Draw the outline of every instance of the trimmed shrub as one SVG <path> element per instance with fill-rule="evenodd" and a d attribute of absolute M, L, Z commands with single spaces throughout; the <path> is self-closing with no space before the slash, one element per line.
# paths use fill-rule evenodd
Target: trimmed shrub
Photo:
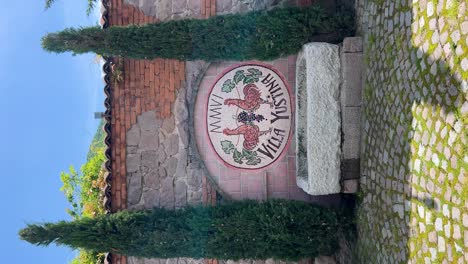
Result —
<path fill-rule="evenodd" d="M 265 202 L 245 201 L 228 203 L 214 207 L 189 207 L 177 210 L 158 209 L 132 212 L 125 211 L 105 216 L 78 219 L 72 222 L 47 223 L 40 225 L 30 225 L 19 232 L 21 239 L 37 245 L 47 245 L 53 243 L 100 252 L 112 252 L 129 256 L 163 258 L 186 257 L 196 258 L 239 259 L 263 259 L 272 258 L 284 260 L 298 260 L 308 257 L 315 257 L 319 255 L 331 255 L 337 248 L 337 236 L 341 229 L 348 229 L 350 224 L 348 218 L 343 214 L 333 210 L 297 201 L 271 200 Z"/>
<path fill-rule="evenodd" d="M 303 8 L 294 7 L 267 11 L 259 11 L 242 14 L 216 16 L 205 20 L 189 19 L 144 25 L 114 26 L 104 30 L 98 27 L 82 28 L 78 29 L 70 28 L 57 33 L 47 34 L 42 40 L 42 45 L 45 50 L 58 53 L 70 51 L 76 54 L 91 52 L 107 56 L 120 56 L 138 59 L 167 58 L 185 60 L 204 60 L 208 61 L 227 60 L 247 60 L 252 59 L 269 60 L 288 55 L 297 53 L 303 44 L 313 41 L 320 41 L 336 43 L 351 34 L 354 23 L 350 12 L 342 11 L 332 15 L 317 6 Z"/>

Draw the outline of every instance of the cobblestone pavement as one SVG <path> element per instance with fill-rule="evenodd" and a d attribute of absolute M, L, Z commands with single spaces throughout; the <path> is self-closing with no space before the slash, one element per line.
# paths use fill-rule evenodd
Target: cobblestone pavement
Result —
<path fill-rule="evenodd" d="M 354 263 L 468 263 L 468 128 L 468 17 L 466 0 L 357 0 L 357 9 L 360 31 L 365 41 L 365 62 L 366 66 L 363 114 L 363 141 L 361 162 L 362 176 L 357 215 L 358 238 L 354 256 Z"/>

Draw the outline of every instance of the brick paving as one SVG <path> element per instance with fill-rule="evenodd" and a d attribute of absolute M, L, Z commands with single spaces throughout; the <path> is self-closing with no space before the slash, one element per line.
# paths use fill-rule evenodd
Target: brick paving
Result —
<path fill-rule="evenodd" d="M 364 37 L 364 58 L 366 69 L 363 102 L 363 132 L 361 165 L 362 171 L 360 198 L 357 215 L 358 238 L 354 254 L 354 263 L 468 263 L 468 158 L 467 154 L 468 88 L 468 21 L 466 1 L 446 0 L 435 1 L 425 0 L 358 0 L 356 5 L 360 32 Z"/>

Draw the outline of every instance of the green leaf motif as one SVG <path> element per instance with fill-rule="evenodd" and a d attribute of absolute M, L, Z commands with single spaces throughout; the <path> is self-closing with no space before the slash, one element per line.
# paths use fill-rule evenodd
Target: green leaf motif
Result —
<path fill-rule="evenodd" d="M 220 142 L 222 147 L 222 150 L 227 154 L 232 154 L 233 161 L 239 164 L 244 164 L 244 159 L 248 162 L 245 164 L 252 166 L 259 164 L 261 160 L 258 156 L 256 151 L 252 151 L 244 149 L 243 148 L 241 152 L 237 150 L 232 142 L 228 140 L 224 140 Z"/>
<path fill-rule="evenodd" d="M 248 84 L 256 82 L 258 82 L 260 77 L 262 76 L 262 72 L 260 70 L 253 68 L 249 68 L 247 71 L 250 73 L 246 74 L 243 80 L 244 84 Z"/>
<path fill-rule="evenodd" d="M 234 150 L 235 150 L 234 146 L 232 142 L 228 140 L 223 140 L 225 141 L 221 141 L 222 150 L 227 154 L 229 154 Z"/>
<path fill-rule="evenodd" d="M 256 157 L 257 155 L 258 154 L 254 151 L 251 151 L 244 149 L 242 151 L 243 156 L 248 160 L 250 160 Z"/>
<path fill-rule="evenodd" d="M 260 77 L 262 74 L 263 73 L 259 70 L 254 68 L 249 68 L 247 71 L 253 75 Z"/>
<path fill-rule="evenodd" d="M 233 79 L 235 83 L 236 84 L 237 84 L 245 78 L 244 73 L 244 71 L 242 70 L 240 70 L 236 72 L 234 77 Z"/>
<path fill-rule="evenodd" d="M 243 160 L 242 162 L 243 156 L 241 152 L 239 152 L 236 148 L 234 151 L 233 158 L 236 163 L 243 164 Z"/>
<path fill-rule="evenodd" d="M 244 84 L 250 84 L 255 82 L 259 80 L 258 77 L 256 80 L 254 77 L 250 76 L 246 76 L 244 79 Z"/>
<path fill-rule="evenodd" d="M 253 166 L 259 164 L 261 161 L 261 159 L 257 157 L 254 158 L 249 160 L 248 160 L 246 164 L 249 165 Z"/>
<path fill-rule="evenodd" d="M 235 83 L 232 82 L 231 79 L 228 79 L 223 83 L 222 87 L 222 91 L 228 93 L 232 91 L 235 87 Z"/>

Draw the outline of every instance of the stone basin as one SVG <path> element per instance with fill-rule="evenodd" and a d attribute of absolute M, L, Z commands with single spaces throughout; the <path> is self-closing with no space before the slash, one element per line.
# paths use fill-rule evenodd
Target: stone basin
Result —
<path fill-rule="evenodd" d="M 323 195 L 340 192 L 341 138 L 340 90 L 341 78 L 340 50 L 338 45 L 323 43 L 310 43 L 305 45 L 298 55 L 296 67 L 296 150 L 297 154 L 296 165 L 296 180 L 298 186 L 311 195 Z"/>

